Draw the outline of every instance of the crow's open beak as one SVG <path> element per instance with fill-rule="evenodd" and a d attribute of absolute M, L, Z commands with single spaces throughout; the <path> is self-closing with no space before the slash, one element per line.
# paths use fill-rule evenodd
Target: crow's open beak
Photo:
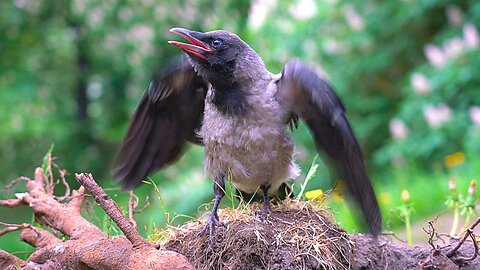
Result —
<path fill-rule="evenodd" d="M 203 59 L 206 59 L 205 53 L 211 52 L 212 50 L 211 48 L 199 39 L 205 34 L 197 32 L 182 28 L 173 28 L 169 31 L 179 35 L 186 39 L 190 43 L 186 43 L 174 41 L 168 41 L 168 43 L 177 47 L 181 49 L 190 54 L 195 55 Z"/>

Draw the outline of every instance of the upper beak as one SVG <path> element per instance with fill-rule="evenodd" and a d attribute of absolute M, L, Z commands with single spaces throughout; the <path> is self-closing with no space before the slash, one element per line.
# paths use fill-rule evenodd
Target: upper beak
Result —
<path fill-rule="evenodd" d="M 172 33 L 178 34 L 187 40 L 191 44 L 182 42 L 172 41 L 168 41 L 168 43 L 173 45 L 185 51 L 185 52 L 193 54 L 201 58 L 206 59 L 204 54 L 212 51 L 210 47 L 196 37 L 201 37 L 204 33 L 197 32 L 182 28 L 173 28 L 169 30 Z"/>

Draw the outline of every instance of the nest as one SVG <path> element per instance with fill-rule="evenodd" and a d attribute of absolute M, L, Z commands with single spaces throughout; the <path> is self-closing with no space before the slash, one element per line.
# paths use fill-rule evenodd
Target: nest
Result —
<path fill-rule="evenodd" d="M 327 211 L 321 209 L 307 202 L 301 202 L 294 200 L 288 200 L 281 204 L 272 206 L 272 212 L 266 221 L 261 221 L 256 213 L 262 205 L 256 204 L 248 205 L 238 209 L 219 209 L 219 218 L 229 225 L 225 228 L 220 226 L 216 228 L 214 242 L 210 242 L 208 235 L 197 236 L 198 232 L 202 229 L 205 223 L 206 215 L 198 221 L 187 223 L 178 228 L 170 227 L 164 241 L 160 244 L 163 248 L 181 253 L 187 257 L 196 268 L 201 269 L 329 269 L 350 269 L 353 249 L 353 244 L 349 239 L 348 234 L 330 221 L 330 216 Z"/>

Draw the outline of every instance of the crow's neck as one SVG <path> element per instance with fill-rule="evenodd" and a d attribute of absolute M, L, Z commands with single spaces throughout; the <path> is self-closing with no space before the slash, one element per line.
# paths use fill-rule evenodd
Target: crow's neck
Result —
<path fill-rule="evenodd" d="M 223 114 L 233 116 L 244 115 L 249 108 L 249 104 L 247 98 L 248 93 L 245 88 L 235 80 L 233 71 L 235 67 L 234 61 L 231 65 L 224 66 L 222 69 L 215 72 L 216 75 L 208 79 L 212 86 L 212 96 L 211 100 L 214 106 Z"/>
<path fill-rule="evenodd" d="M 244 115 L 248 110 L 250 106 L 248 102 L 247 97 L 248 93 L 241 88 L 239 84 L 235 82 L 227 83 L 228 82 L 214 83 L 212 81 L 212 89 L 213 91 L 211 100 L 213 104 L 221 113 L 226 115 L 233 116 Z"/>

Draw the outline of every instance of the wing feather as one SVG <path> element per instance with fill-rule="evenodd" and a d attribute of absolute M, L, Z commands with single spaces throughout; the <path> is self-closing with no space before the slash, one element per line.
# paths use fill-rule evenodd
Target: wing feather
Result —
<path fill-rule="evenodd" d="M 121 182 L 126 189 L 131 189 L 137 186 L 148 175 L 176 161 L 182 154 L 186 142 L 201 143 L 195 131 L 200 127 L 204 109 L 204 101 L 209 84 L 196 74 L 185 56 L 169 63 L 150 84 L 135 111 L 126 134 L 122 143 L 114 165 L 114 177 Z"/>
<path fill-rule="evenodd" d="M 371 231 L 374 235 L 378 235 L 381 230 L 381 216 L 377 200 L 365 167 L 360 146 L 346 117 L 344 106 L 329 84 L 324 81 L 313 69 L 298 60 L 294 60 L 288 63 L 284 68 L 282 76 L 278 83 L 279 88 L 276 98 L 288 111 L 300 116 L 309 128 L 313 136 L 318 150 L 326 153 L 328 157 L 340 170 L 340 177 L 345 181 L 347 189 L 360 208 Z"/>

